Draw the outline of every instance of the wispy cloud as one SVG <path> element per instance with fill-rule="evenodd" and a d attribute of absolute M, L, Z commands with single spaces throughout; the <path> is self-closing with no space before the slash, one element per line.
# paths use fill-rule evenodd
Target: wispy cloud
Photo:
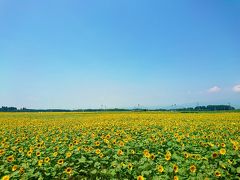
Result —
<path fill-rule="evenodd" d="M 212 87 L 209 89 L 208 90 L 209 93 L 216 93 L 221 91 L 221 88 L 217 86 L 213 86 L 215 87 Z"/>
<path fill-rule="evenodd" d="M 239 85 L 235 85 L 233 88 L 233 91 L 239 93 L 240 93 L 240 84 L 237 84 Z"/>

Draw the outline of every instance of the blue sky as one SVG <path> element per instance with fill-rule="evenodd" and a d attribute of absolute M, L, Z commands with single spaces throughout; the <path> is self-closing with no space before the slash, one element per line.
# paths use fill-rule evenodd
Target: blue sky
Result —
<path fill-rule="evenodd" d="M 126 0 L 116 1 L 108 0 L 98 1 L 94 0 L 88 1 L 75 0 L 69 1 L 54 0 L 50 1 L 9 0 L 0 0 L 0 105 L 34 108 L 99 108 L 102 104 L 108 107 L 133 107 L 139 104 L 145 107 L 162 107 L 174 104 L 180 105 L 213 104 L 218 103 L 240 105 L 240 49 L 240 0 L 206 0 L 198 1 L 186 0 L 182 1 L 136 0 Z"/>

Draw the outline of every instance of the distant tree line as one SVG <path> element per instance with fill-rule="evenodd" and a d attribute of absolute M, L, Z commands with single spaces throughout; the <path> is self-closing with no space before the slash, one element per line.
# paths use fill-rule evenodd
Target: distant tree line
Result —
<path fill-rule="evenodd" d="M 194 108 L 181 108 L 175 110 L 177 111 L 224 111 L 235 110 L 235 108 L 229 105 L 210 105 L 206 106 L 197 106 Z"/>
<path fill-rule="evenodd" d="M 19 110 L 15 107 L 12 107 L 2 106 L 2 108 L 0 108 L 0 112 L 15 112 Z"/>
<path fill-rule="evenodd" d="M 80 109 L 76 110 L 58 109 L 30 109 L 24 108 L 18 109 L 15 107 L 11 107 L 3 106 L 0 108 L 0 112 L 95 112 L 114 111 L 122 112 L 127 111 L 178 111 L 183 112 L 187 111 L 187 112 L 206 111 L 226 111 L 235 110 L 235 108 L 229 105 L 210 105 L 206 106 L 196 106 L 195 108 L 191 107 L 187 108 L 167 109 L 143 109 L 139 108 L 131 109 L 122 109 L 118 108 L 106 109 Z"/>
<path fill-rule="evenodd" d="M 118 108 L 106 109 L 79 109 L 75 110 L 61 109 L 30 109 L 24 108 L 18 109 L 15 107 L 11 107 L 3 106 L 0 108 L 0 112 L 89 112 L 106 111 L 132 111 L 129 109 L 122 109 Z"/>

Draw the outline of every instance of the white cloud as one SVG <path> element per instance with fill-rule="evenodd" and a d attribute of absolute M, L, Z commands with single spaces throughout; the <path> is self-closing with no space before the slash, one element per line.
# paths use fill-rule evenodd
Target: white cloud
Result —
<path fill-rule="evenodd" d="M 208 90 L 209 93 L 216 93 L 222 90 L 221 89 L 221 88 L 217 86 L 215 86 L 209 89 Z"/>
<path fill-rule="evenodd" d="M 240 93 L 240 84 L 237 84 L 239 85 L 235 85 L 233 88 L 233 91 L 236 92 Z"/>

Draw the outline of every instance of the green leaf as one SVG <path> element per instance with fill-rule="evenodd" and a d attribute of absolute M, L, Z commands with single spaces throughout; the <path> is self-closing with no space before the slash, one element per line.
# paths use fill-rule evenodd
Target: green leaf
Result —
<path fill-rule="evenodd" d="M 83 157 L 79 159 L 80 164 L 81 163 L 85 163 L 86 162 L 86 158 L 84 157 Z"/>
<path fill-rule="evenodd" d="M 99 168 L 100 168 L 101 164 L 99 162 L 95 162 L 94 167 Z"/>
<path fill-rule="evenodd" d="M 97 172 L 97 170 L 95 169 L 91 171 L 91 174 L 96 174 Z"/>
<path fill-rule="evenodd" d="M 239 173 L 240 175 L 240 167 L 237 168 L 237 173 Z"/>

